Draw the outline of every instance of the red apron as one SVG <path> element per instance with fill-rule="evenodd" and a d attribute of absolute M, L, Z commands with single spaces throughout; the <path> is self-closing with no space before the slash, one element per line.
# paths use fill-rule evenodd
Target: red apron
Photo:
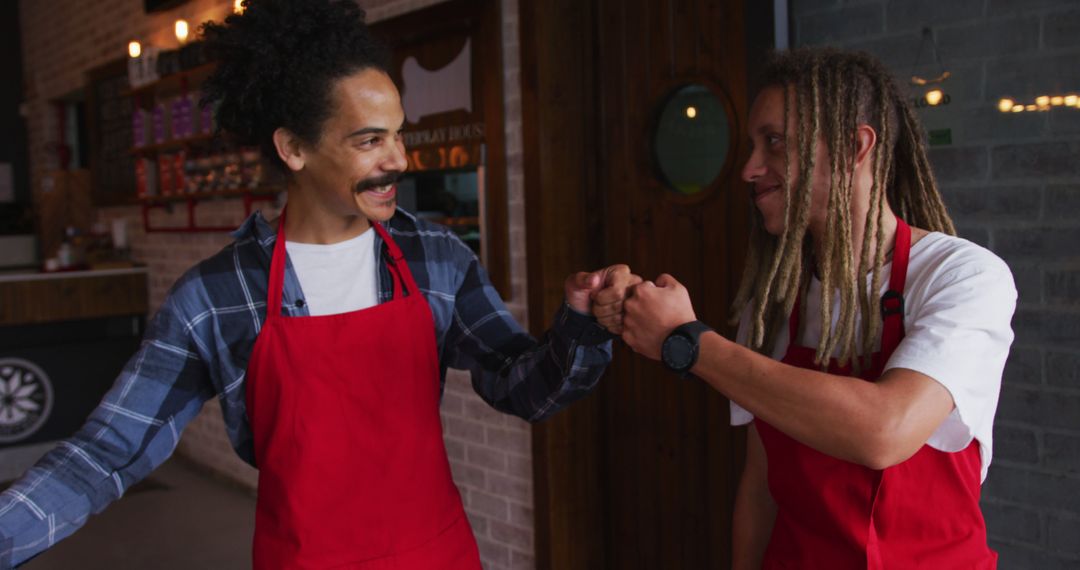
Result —
<path fill-rule="evenodd" d="M 875 470 L 818 452 L 759 419 L 755 423 L 767 454 L 769 490 L 779 509 L 764 559 L 763 568 L 925 568 L 940 569 L 995 568 L 997 556 L 987 545 L 985 524 L 979 506 L 981 458 L 976 440 L 960 452 L 946 453 L 925 445 L 907 461 L 883 470 Z M 881 375 L 885 363 L 903 338 L 903 296 L 910 246 L 910 229 L 899 217 L 889 291 L 882 297 L 883 325 L 881 351 L 873 355 L 872 367 L 859 377 L 872 382 Z M 796 306 L 789 322 L 791 343 L 782 362 L 803 368 L 820 369 L 814 362 L 815 349 L 796 345 L 799 311 Z M 834 358 L 827 369 L 832 374 L 851 375 L 850 367 L 839 367 Z"/>
<path fill-rule="evenodd" d="M 255 569 L 480 569 L 477 546 L 451 475 L 443 441 L 439 410 L 439 373 L 432 315 L 397 245 L 377 222 L 372 224 L 387 245 L 392 259 L 387 263 L 395 283 L 393 300 L 367 309 L 326 316 L 284 317 L 280 309 L 286 259 L 283 212 L 272 259 L 266 320 L 257 338 L 247 370 L 247 408 L 253 431 L 259 481 L 253 556 Z"/>

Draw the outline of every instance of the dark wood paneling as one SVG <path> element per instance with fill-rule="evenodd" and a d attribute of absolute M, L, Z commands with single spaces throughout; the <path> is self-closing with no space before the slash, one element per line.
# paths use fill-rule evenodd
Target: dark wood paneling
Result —
<path fill-rule="evenodd" d="M 148 312 L 147 277 L 145 273 L 128 274 L 61 277 L 24 281 L 0 282 L 0 325 L 4 326 L 45 323 L 115 316 L 144 315 Z"/>
<path fill-rule="evenodd" d="M 529 307 L 535 332 L 540 332 L 562 297 L 562 280 L 569 271 L 623 261 L 648 279 L 670 272 L 690 289 L 698 317 L 727 333 L 726 321 L 742 264 L 748 228 L 749 196 L 737 173 L 747 154 L 741 125 L 748 111 L 745 15 L 742 0 L 550 0 L 540 3 L 521 1 L 523 106 L 530 290 Z M 743 431 L 728 427 L 728 401 L 699 381 L 682 380 L 617 344 L 614 363 L 595 395 L 534 429 L 538 568 L 724 568 L 729 565 L 732 500 L 743 457 Z M 703 83 L 727 101 L 733 148 L 718 179 L 700 195 L 688 198 L 666 190 L 655 168 L 650 144 L 659 106 L 672 91 L 688 83 Z"/>
<path fill-rule="evenodd" d="M 529 292 L 528 304 L 533 333 L 540 334 L 550 325 L 551 317 L 564 300 L 563 279 L 572 272 L 600 266 L 603 234 L 601 196 L 595 182 L 597 135 L 591 78 L 593 74 L 591 48 L 593 12 L 590 2 L 525 2 L 520 3 L 523 126 Z M 537 568 L 589 569 L 604 568 L 603 495 L 600 491 L 602 401 L 592 396 L 574 405 L 575 414 L 562 413 L 538 426 L 533 430 L 537 558 Z"/>

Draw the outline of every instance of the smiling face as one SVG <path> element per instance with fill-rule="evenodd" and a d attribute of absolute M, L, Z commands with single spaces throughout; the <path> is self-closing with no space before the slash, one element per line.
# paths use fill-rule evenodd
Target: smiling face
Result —
<path fill-rule="evenodd" d="M 386 73 L 376 69 L 367 69 L 348 75 L 334 83 L 331 96 L 332 112 L 323 125 L 317 142 L 298 141 L 298 153 L 286 162 L 292 170 L 296 183 L 305 194 L 304 201 L 324 214 L 346 217 L 361 216 L 369 220 L 386 221 L 393 216 L 396 206 L 396 180 L 408 168 L 401 132 L 404 122 L 404 115 L 398 90 Z"/>
<path fill-rule="evenodd" d="M 799 158 L 795 125 L 795 105 L 793 93 L 789 94 L 789 110 L 788 125 L 784 126 L 784 102 L 785 90 L 777 85 L 763 89 L 755 100 L 750 112 L 748 128 L 752 152 L 741 172 L 743 180 L 752 185 L 752 197 L 756 206 L 762 215 L 766 231 L 773 235 L 781 235 L 785 229 L 787 208 L 785 203 L 784 182 L 786 177 L 785 156 L 789 157 L 791 168 L 790 186 L 795 200 L 799 182 Z M 810 228 L 822 227 L 826 224 L 829 186 L 829 163 L 824 140 L 820 138 L 815 146 L 816 162 L 812 175 L 810 217 Z"/>

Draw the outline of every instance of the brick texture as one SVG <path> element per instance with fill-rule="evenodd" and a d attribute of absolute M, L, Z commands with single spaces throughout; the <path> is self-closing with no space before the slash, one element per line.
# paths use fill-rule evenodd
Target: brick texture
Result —
<path fill-rule="evenodd" d="M 220 20 L 232 6 L 230 0 L 191 0 L 182 7 L 160 15 L 144 15 L 142 0 L 100 0 L 92 8 L 76 0 L 20 0 L 26 93 L 26 115 L 30 152 L 32 184 L 36 185 L 44 173 L 59 165 L 54 152 L 56 124 L 49 102 L 77 91 L 84 85 L 86 71 L 125 55 L 127 42 L 137 38 L 146 45 L 175 46 L 171 21 L 182 16 L 192 23 L 213 19 Z M 478 540 L 485 569 L 492 570 L 534 568 L 531 431 L 526 422 L 494 412 L 474 394 L 467 373 L 450 371 L 442 410 L 446 443 L 454 475 Z M 500 0 L 503 14 L 504 91 L 511 268 L 511 298 L 507 299 L 510 311 L 526 326 L 525 242 L 519 73 L 520 67 L 516 0 Z M 152 311 L 161 304 L 170 286 L 185 270 L 230 242 L 226 233 L 177 234 L 144 232 L 139 207 L 100 208 L 97 213 L 99 220 L 127 219 L 134 257 L 149 266 Z M 219 404 L 212 399 L 185 431 L 177 451 L 218 474 L 255 489 L 258 473 L 238 459 L 225 438 Z M 359 0 L 372 22 L 407 13 L 436 3 L 441 0 Z M 244 215 L 239 200 L 207 202 L 196 211 L 201 224 L 237 225 Z M 153 226 L 183 225 L 183 207 L 170 212 L 155 210 L 150 214 Z M 276 209 L 260 205 L 267 216 L 276 215 Z"/>
<path fill-rule="evenodd" d="M 995 459 L 983 491 L 983 504 L 992 547 L 999 551 L 1001 568 L 1063 568 L 1080 566 L 1077 536 L 1080 502 L 1080 420 L 1080 254 L 1074 245 L 1080 238 L 1080 110 L 1058 108 L 1039 113 L 1001 114 L 995 104 L 1003 96 L 1030 103 L 1038 95 L 1080 93 L 1080 17 L 1075 0 L 890 0 L 842 1 L 793 0 L 793 16 L 799 44 L 827 43 L 869 51 L 882 58 L 903 86 L 912 72 L 923 26 L 931 26 L 946 67 L 954 73 L 942 86 L 952 99 L 949 105 L 918 110 L 927 129 L 951 129 L 953 144 L 933 147 L 930 156 L 944 196 L 962 236 L 991 248 L 1011 265 L 1019 292 L 1019 309 L 1013 321 L 1016 338 L 1007 368 L 995 428 Z M 885 14 L 880 30 L 873 23 L 879 11 Z M 921 91 L 910 87 L 910 97 L 920 97 Z"/>

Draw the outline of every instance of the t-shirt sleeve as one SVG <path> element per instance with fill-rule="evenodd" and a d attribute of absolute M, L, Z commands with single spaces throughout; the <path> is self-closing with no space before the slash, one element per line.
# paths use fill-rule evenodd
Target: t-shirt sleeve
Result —
<path fill-rule="evenodd" d="M 1011 272 L 1006 264 L 988 251 L 978 249 L 959 256 L 928 283 L 929 291 L 917 293 L 925 299 L 907 315 L 905 336 L 886 364 L 885 369 L 904 368 L 925 374 L 943 385 L 953 397 L 955 409 L 926 443 L 947 453 L 964 450 L 976 436 L 981 440 L 988 438 L 999 397 L 1003 370 L 1014 335 L 1011 326 L 1017 295 Z"/>
<path fill-rule="evenodd" d="M 729 401 L 730 411 L 730 425 L 737 426 L 749 424 L 753 421 L 754 417 L 751 413 L 740 406 L 733 401 Z M 749 332 L 750 308 L 749 305 L 741 315 L 736 335 L 736 341 L 738 345 L 746 346 L 746 342 Z"/>

